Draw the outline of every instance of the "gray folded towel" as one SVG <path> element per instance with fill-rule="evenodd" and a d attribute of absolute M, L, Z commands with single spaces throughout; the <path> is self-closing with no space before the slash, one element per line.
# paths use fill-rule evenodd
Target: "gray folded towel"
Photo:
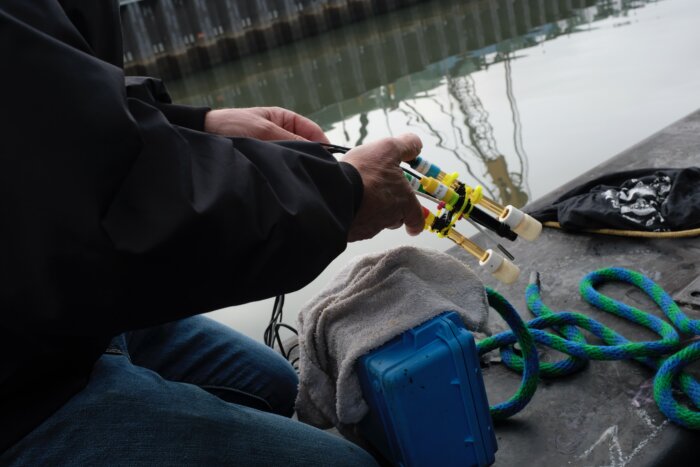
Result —
<path fill-rule="evenodd" d="M 343 429 L 360 421 L 368 411 L 355 370 L 355 363 L 358 358 L 404 332 L 446 311 L 457 311 L 469 330 L 487 332 L 488 308 L 484 287 L 474 273 L 458 260 L 442 252 L 405 246 L 381 253 L 363 256 L 355 259 L 343 269 L 329 286 L 306 305 L 299 315 L 298 322 L 300 354 L 300 382 L 296 408 L 299 420 L 323 428 L 334 426 Z"/>

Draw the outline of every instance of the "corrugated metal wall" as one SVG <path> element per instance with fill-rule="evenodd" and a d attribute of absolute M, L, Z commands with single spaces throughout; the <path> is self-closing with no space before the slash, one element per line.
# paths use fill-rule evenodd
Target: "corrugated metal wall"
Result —
<path fill-rule="evenodd" d="M 418 0 L 138 0 L 123 0 L 121 7 L 121 13 L 124 35 L 124 61 L 128 74 L 138 74 L 158 71 L 161 76 L 171 77 L 288 43 L 329 30 L 360 19 L 422 1 Z"/>
<path fill-rule="evenodd" d="M 188 103 L 215 107 L 226 106 L 281 105 L 305 114 L 316 112 L 331 104 L 353 98 L 403 76 L 423 70 L 437 80 L 448 72 L 445 68 L 466 67 L 471 70 L 459 70 L 460 75 L 482 67 L 485 54 L 505 53 L 538 43 L 550 36 L 563 34 L 586 20 L 579 17 L 584 8 L 595 4 L 596 0 L 486 0 L 469 2 L 462 0 L 441 0 L 427 3 L 403 15 L 391 15 L 376 21 L 371 20 L 324 36 L 322 41 L 315 41 L 312 47 L 302 41 L 284 49 L 284 53 L 270 52 L 254 59 L 248 58 L 217 67 L 210 71 L 189 76 L 187 80 L 169 80 L 168 87 Z M 448 57 L 468 53 L 470 57 L 462 57 L 458 63 Z M 353 105 L 371 105 L 356 101 Z M 421 83 L 413 83 L 417 90 Z"/>

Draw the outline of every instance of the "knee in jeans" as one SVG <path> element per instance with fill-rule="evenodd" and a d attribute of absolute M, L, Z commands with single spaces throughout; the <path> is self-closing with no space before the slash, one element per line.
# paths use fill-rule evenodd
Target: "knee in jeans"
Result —
<path fill-rule="evenodd" d="M 272 411 L 277 414 L 285 416 L 291 416 L 294 411 L 294 404 L 296 399 L 298 388 L 298 377 L 295 370 L 288 362 L 284 361 L 283 364 L 279 365 L 275 374 L 273 377 L 272 388 L 275 400 L 269 401 L 272 406 Z"/>

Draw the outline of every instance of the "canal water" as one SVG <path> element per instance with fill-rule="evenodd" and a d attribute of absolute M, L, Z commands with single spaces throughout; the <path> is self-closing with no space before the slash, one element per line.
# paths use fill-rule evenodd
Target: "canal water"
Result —
<path fill-rule="evenodd" d="M 348 25 L 340 29 L 169 82 L 168 86 L 176 102 L 216 107 L 283 106 L 310 117 L 323 127 L 332 143 L 349 146 L 410 131 L 422 137 L 425 156 L 448 171 L 457 171 L 467 184 L 480 184 L 495 199 L 521 207 L 700 107 L 700 3 L 696 0 L 601 0 L 520 0 L 436 0 Z M 427 233 L 413 238 L 398 230 L 385 232 L 370 241 L 354 243 L 305 289 L 286 296 L 285 321 L 293 323 L 300 308 L 354 256 L 405 244 L 445 250 L 452 244 Z M 212 312 L 212 316 L 259 340 L 272 310 L 272 300 Z M 475 232 L 466 224 L 458 228 L 468 234 Z M 530 265 L 518 264 L 526 274 Z"/>

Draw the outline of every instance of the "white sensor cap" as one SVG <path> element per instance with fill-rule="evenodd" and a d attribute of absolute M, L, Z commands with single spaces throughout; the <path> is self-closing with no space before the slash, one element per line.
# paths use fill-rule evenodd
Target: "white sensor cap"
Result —
<path fill-rule="evenodd" d="M 490 249 L 486 250 L 487 257 L 483 260 L 479 262 L 480 266 L 486 268 L 496 279 L 505 284 L 511 284 L 516 281 L 519 276 L 520 271 L 517 265 L 504 258 L 504 257 Z"/>
<path fill-rule="evenodd" d="M 532 217 L 518 209 L 510 205 L 506 206 L 504 215 L 500 216 L 499 220 L 506 223 L 517 235 L 529 241 L 533 241 L 538 238 L 542 230 L 542 226 L 541 223 Z"/>

